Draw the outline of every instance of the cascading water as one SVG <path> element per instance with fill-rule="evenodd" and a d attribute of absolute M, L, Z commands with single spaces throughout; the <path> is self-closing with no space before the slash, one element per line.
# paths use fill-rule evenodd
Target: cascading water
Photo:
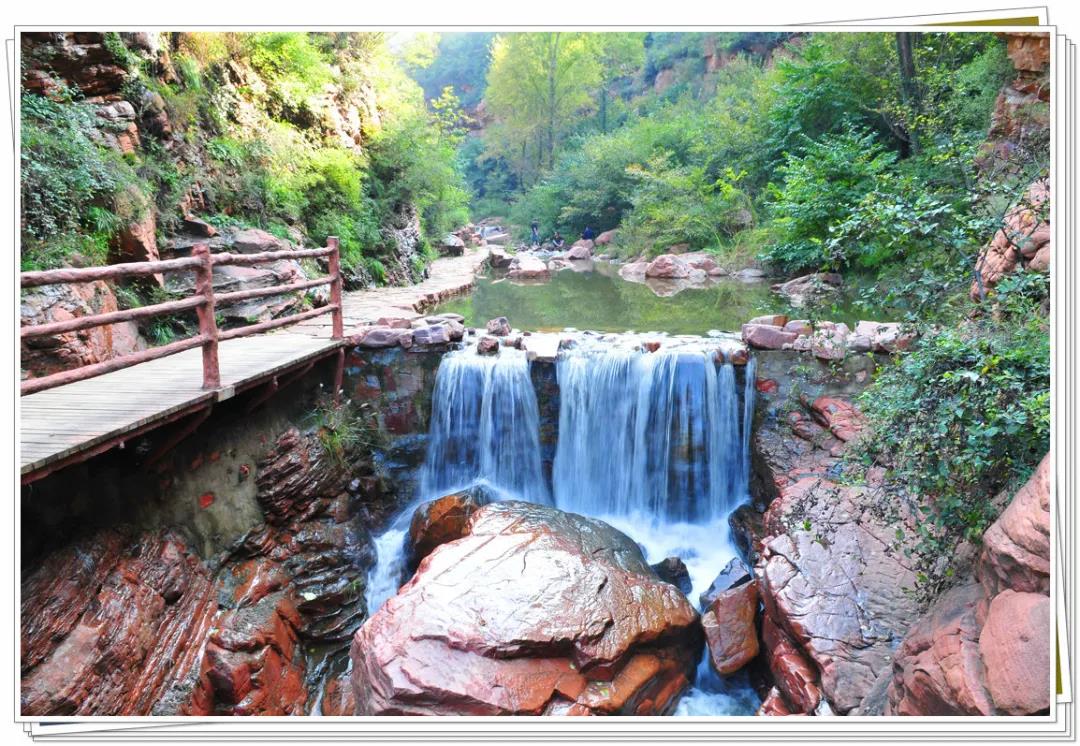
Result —
<path fill-rule="evenodd" d="M 375 539 L 377 562 L 368 579 L 366 598 L 369 615 L 398 590 L 404 566 L 404 541 L 413 512 L 420 503 L 454 492 L 479 487 L 488 499 L 513 499 L 551 505 L 551 498 L 541 469 L 538 406 L 524 352 L 507 347 L 497 356 L 478 356 L 473 348 L 446 353 L 437 372 L 427 450 L 417 499 L 394 519 L 386 531 Z"/>
<path fill-rule="evenodd" d="M 599 518 L 637 539 L 652 563 L 674 555 L 683 560 L 692 580 L 691 599 L 707 588 L 721 569 L 737 554 L 729 537 L 728 514 L 748 498 L 749 448 L 754 400 L 755 361 L 751 360 L 746 368 L 741 405 L 733 364 L 714 360 L 713 350 L 683 345 L 648 353 L 600 344 L 585 344 L 563 354 L 557 364 L 560 398 L 559 435 L 553 471 L 553 493 L 558 508 Z M 753 712 L 758 699 L 743 677 L 721 679 L 703 658 L 695 686 L 681 701 L 676 715 L 697 715 Z"/>
<path fill-rule="evenodd" d="M 503 347 L 498 356 L 480 356 L 473 347 L 449 353 L 442 360 L 436 380 L 427 454 L 421 475 L 419 500 L 405 510 L 376 541 L 378 561 L 368 581 L 367 600 L 371 615 L 395 592 L 402 577 L 404 536 L 417 503 L 476 486 L 495 499 L 515 499 L 548 504 L 603 520 L 639 541 L 651 563 L 676 555 L 688 566 L 694 600 L 737 553 L 729 538 L 728 514 L 748 498 L 749 446 L 754 399 L 754 360 L 747 364 L 741 398 L 732 362 L 714 359 L 716 345 L 672 344 L 652 353 L 589 338 L 561 354 L 556 366 L 560 401 L 558 434 L 550 493 L 541 470 L 538 405 L 525 356 L 517 350 Z M 744 675 L 722 680 L 704 659 L 699 667 L 696 686 L 679 702 L 678 715 L 750 714 L 758 702 Z"/>

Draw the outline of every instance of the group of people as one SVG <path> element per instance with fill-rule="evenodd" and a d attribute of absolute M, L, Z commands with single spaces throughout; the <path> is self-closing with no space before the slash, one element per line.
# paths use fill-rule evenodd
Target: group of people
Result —
<path fill-rule="evenodd" d="M 539 223 L 536 219 L 531 222 L 531 243 L 534 248 L 539 247 L 541 242 Z M 553 234 L 551 241 L 555 249 L 560 249 L 564 247 L 565 240 L 557 229 Z M 587 224 L 582 233 L 582 239 L 587 240 L 593 240 L 595 237 L 595 231 Z"/>

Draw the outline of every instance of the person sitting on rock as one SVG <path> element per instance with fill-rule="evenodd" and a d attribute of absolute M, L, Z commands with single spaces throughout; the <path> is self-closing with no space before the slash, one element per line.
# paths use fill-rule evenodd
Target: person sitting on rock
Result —
<path fill-rule="evenodd" d="M 552 242 L 555 249 L 560 249 L 564 247 L 565 241 L 560 232 L 556 231 L 555 232 L 552 238 Z"/>
<path fill-rule="evenodd" d="M 594 240 L 596 234 L 591 227 L 587 225 L 584 230 L 581 237 L 585 240 Z"/>
<path fill-rule="evenodd" d="M 540 243 L 539 224 L 537 220 L 533 220 L 531 223 L 531 242 L 534 247 L 538 246 Z"/>

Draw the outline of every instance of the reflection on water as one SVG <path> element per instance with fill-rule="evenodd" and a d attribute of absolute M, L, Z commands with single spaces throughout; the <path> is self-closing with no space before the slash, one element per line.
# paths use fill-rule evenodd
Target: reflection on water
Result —
<path fill-rule="evenodd" d="M 703 334 L 711 330 L 736 331 L 752 317 L 772 313 L 787 313 L 794 318 L 812 317 L 853 323 L 860 319 L 882 320 L 864 311 L 856 312 L 850 300 L 838 295 L 836 302 L 810 309 L 794 309 L 780 296 L 770 291 L 770 281 L 747 282 L 727 277 L 716 278 L 703 287 L 688 287 L 672 294 L 671 284 L 653 283 L 656 287 L 624 280 L 617 275 L 618 266 L 603 262 L 579 262 L 575 268 L 554 272 L 549 282 L 517 283 L 493 274 L 479 279 L 471 296 L 451 300 L 439 306 L 435 313 L 452 312 L 464 315 L 466 325 L 481 326 L 490 318 L 506 316 L 516 328 L 534 331 L 555 331 L 569 327 L 607 332 L 654 331 L 675 334 Z"/>

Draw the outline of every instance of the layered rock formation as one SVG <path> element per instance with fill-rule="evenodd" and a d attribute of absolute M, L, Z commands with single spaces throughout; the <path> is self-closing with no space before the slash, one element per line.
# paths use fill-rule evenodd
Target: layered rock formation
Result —
<path fill-rule="evenodd" d="M 904 640 L 894 661 L 883 710 L 888 715 L 1028 715 L 1049 710 L 1054 667 L 1049 589 L 1050 547 L 1049 535 L 1050 463 L 1049 454 L 986 534 L 975 581 L 953 589 L 940 597 Z"/>
<path fill-rule="evenodd" d="M 351 650 L 357 714 L 666 714 L 692 679 L 701 644 L 697 613 L 676 588 L 656 578 L 633 541 L 602 522 L 532 504 L 510 502 L 489 504 L 472 515 L 463 538 L 440 545 L 421 562 L 416 575 L 357 632 Z"/>

